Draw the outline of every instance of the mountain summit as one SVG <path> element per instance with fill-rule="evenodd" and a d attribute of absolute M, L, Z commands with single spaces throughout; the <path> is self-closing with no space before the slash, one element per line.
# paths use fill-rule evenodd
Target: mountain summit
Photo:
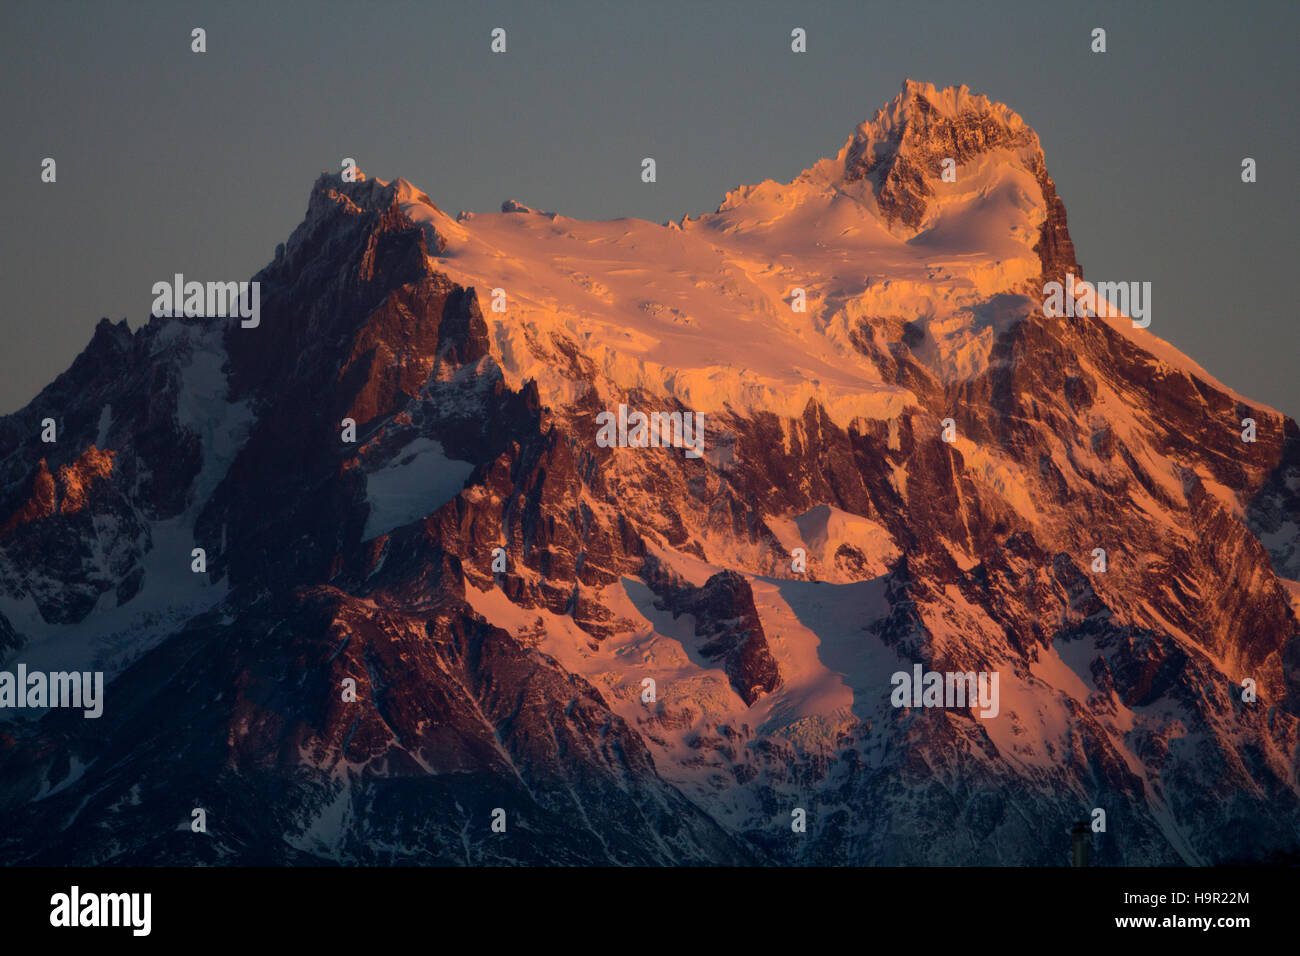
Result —
<path fill-rule="evenodd" d="M 260 273 L 261 321 L 158 317 L 136 332 L 103 320 L 79 358 L 26 408 L 0 420 L 0 669 L 105 671 L 103 714 L 0 710 L 0 850 L 29 863 L 519 863 L 1064 864 L 1071 824 L 1105 811 L 1092 856 L 1101 863 L 1208 863 L 1294 852 L 1300 841 L 1300 624 L 1300 435 L 1294 421 L 1236 394 L 1127 317 L 1044 315 L 1043 283 L 1081 270 L 1036 135 L 1009 109 L 968 91 L 911 83 L 838 151 L 789 182 L 737 188 L 712 213 L 666 226 L 630 219 L 587 223 L 508 201 L 499 212 L 449 216 L 410 182 L 319 177 L 301 223 Z M 964 675 L 999 694 L 994 708 L 921 691 L 925 675 Z M 661 437 L 702 421 L 701 457 Z M 207 834 L 188 829 L 193 808 L 207 810 Z"/>

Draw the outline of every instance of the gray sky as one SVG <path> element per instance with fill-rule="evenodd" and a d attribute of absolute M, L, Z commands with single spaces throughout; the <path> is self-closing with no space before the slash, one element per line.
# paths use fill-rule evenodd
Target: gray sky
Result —
<path fill-rule="evenodd" d="M 4 1 L 0 9 L 0 122 L 13 166 L 0 235 L 0 332 L 4 337 L 0 413 L 21 408 L 83 348 L 100 316 L 146 322 L 153 283 L 179 272 L 231 280 L 251 277 L 302 218 L 314 176 L 350 155 L 370 177 L 406 177 L 447 211 L 496 210 L 506 197 L 587 220 L 637 216 L 658 222 L 713 210 L 735 185 L 791 177 L 841 146 L 851 130 L 896 94 L 905 76 L 943 86 L 963 83 L 1014 108 L 1039 133 L 1084 270 L 1091 278 L 1153 282 L 1153 332 L 1174 344 L 1231 387 L 1293 415 L 1300 414 L 1299 337 L 1291 289 L 1300 206 L 1296 183 L 1299 2 L 1004 3 L 550 2 L 84 3 Z M 508 30 L 508 53 L 490 55 L 488 34 L 497 25 Z M 808 30 L 808 53 L 791 54 L 788 35 L 795 25 Z M 639 182 L 643 156 L 657 158 L 657 184 Z M 1259 182 L 1240 183 L 1242 157 L 1257 159 Z M 1090 53 L 1090 32 L 1107 29 L 1108 53 Z M 207 53 L 190 52 L 190 30 L 207 29 Z M 40 182 L 40 162 L 56 158 L 58 183 Z"/>

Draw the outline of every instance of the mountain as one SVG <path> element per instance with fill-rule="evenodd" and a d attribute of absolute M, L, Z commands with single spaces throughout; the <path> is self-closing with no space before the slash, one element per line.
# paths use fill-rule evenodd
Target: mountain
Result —
<path fill-rule="evenodd" d="M 1012 110 L 967 91 L 909 82 L 889 105 L 795 181 L 737 188 L 710 214 L 661 225 L 630 219 L 586 223 L 507 200 L 500 213 L 449 215 L 409 182 L 319 177 L 303 221 L 259 274 L 261 319 L 155 318 L 135 332 L 103 319 L 80 357 L 26 408 L 0 420 L 0 667 L 106 672 L 104 713 L 0 711 L 0 848 L 8 863 L 885 864 L 1066 864 L 1072 823 L 1105 811 L 1105 831 L 1092 833 L 1094 862 L 1202 864 L 1294 853 L 1300 844 L 1300 435 L 1294 420 L 1233 392 L 1128 316 L 1046 315 L 1043 284 L 1083 276 L 1037 136 Z M 996 673 L 996 715 L 968 707 L 893 706 L 894 673 Z M 702 446 L 635 447 L 609 423 L 637 412 L 702 422 Z M 41 442 L 45 418 L 57 421 L 57 442 Z"/>

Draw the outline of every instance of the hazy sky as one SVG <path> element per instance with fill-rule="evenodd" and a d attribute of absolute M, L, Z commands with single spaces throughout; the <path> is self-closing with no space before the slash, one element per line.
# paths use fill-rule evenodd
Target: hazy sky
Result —
<path fill-rule="evenodd" d="M 0 126 L 12 166 L 0 237 L 3 355 L 0 413 L 26 405 L 84 347 L 99 317 L 147 321 L 153 283 L 179 273 L 223 280 L 246 279 L 265 264 L 303 216 L 315 175 L 351 156 L 373 178 L 406 177 L 446 210 L 496 210 L 506 197 L 582 219 L 640 216 L 657 222 L 710 211 L 737 184 L 789 178 L 841 146 L 853 127 L 895 96 L 904 77 L 969 88 L 1012 106 L 1038 133 L 1067 212 L 1079 259 L 1091 279 L 1152 281 L 1152 332 L 1172 342 L 1232 388 L 1295 416 L 1300 414 L 1297 317 L 1292 297 L 1300 206 L 1296 181 L 1299 3 L 988 3 L 600 2 L 34 3 L 5 0 L 0 8 Z M 1258 160 L 1258 183 L 1242 184 L 1239 164 L 1246 155 Z M 490 30 L 508 30 L 507 54 L 489 53 Z M 808 53 L 790 53 L 790 29 L 808 30 Z M 658 183 L 641 184 L 639 162 L 656 157 Z M 57 159 L 57 184 L 40 182 L 41 159 Z M 1090 53 L 1090 32 L 1107 29 L 1108 53 Z M 191 53 L 190 30 L 207 29 L 207 53 Z"/>

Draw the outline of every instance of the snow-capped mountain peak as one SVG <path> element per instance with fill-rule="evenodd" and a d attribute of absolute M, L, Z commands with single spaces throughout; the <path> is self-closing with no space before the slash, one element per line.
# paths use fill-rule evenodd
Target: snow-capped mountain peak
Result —
<path fill-rule="evenodd" d="M 160 317 L 138 331 L 104 322 L 75 364 L 24 410 L 0 420 L 0 657 L 53 667 L 105 669 L 110 681 L 102 720 L 9 722 L 0 731 L 0 851 L 19 862 L 551 862 L 1052 863 L 1070 823 L 1100 806 L 1125 837 L 1096 847 L 1102 863 L 1209 862 L 1235 854 L 1242 820 L 1260 848 L 1294 847 L 1300 815 L 1300 629 L 1289 596 L 1300 592 L 1300 435 L 1294 421 L 1227 391 L 1174 351 L 1158 354 L 1109 319 L 1044 315 L 1040 280 L 1077 267 L 1063 212 L 1031 131 L 984 97 L 912 83 L 841 149 L 792 181 L 736 189 L 717 211 L 670 228 L 630 218 L 588 223 L 507 201 L 501 212 L 452 217 L 408 181 L 317 179 L 304 220 L 263 270 L 260 326 Z M 897 700 L 890 684 L 919 670 L 998 677 L 997 707 Z M 702 416 L 702 451 L 599 438 L 605 415 Z M 178 792 L 232 820 L 219 839 L 174 840 Z M 507 839 L 466 823 L 503 807 L 524 824 Z M 791 808 L 809 808 L 808 834 L 788 840 Z M 39 442 L 42 419 L 59 417 L 58 443 Z M 77 820 L 77 842 L 47 840 Z"/>

